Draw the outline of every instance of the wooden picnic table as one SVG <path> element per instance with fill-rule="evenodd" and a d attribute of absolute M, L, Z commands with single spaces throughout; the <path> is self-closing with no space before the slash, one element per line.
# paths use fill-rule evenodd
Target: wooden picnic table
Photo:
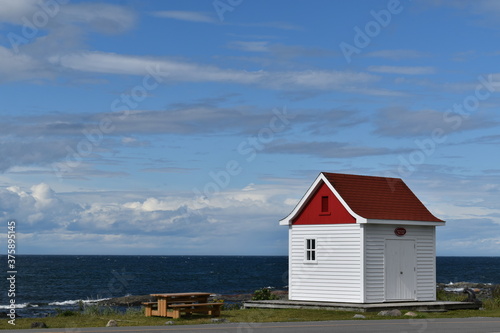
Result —
<path fill-rule="evenodd" d="M 157 301 L 155 302 L 144 302 L 145 308 L 145 316 L 158 316 L 165 317 L 180 318 L 182 313 L 189 315 L 192 313 L 201 313 L 211 315 L 215 317 L 219 316 L 222 303 L 208 303 L 208 299 L 211 293 L 195 292 L 190 292 L 188 293 L 169 293 L 151 294 L 151 296 L 156 297 Z"/>

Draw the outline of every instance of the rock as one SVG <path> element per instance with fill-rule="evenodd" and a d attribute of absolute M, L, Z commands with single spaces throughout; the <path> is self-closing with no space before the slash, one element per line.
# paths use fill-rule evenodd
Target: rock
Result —
<path fill-rule="evenodd" d="M 416 317 L 417 315 L 417 313 L 410 311 L 406 313 L 405 312 L 405 316 Z"/>
<path fill-rule="evenodd" d="M 109 320 L 107 324 L 106 323 L 106 327 L 117 327 L 118 325 L 116 320 Z"/>
<path fill-rule="evenodd" d="M 35 322 L 31 323 L 31 328 L 48 328 L 46 324 L 43 322 Z"/>
<path fill-rule="evenodd" d="M 222 323 L 227 322 L 227 319 L 223 318 L 212 318 L 211 321 L 213 323 Z"/>
<path fill-rule="evenodd" d="M 353 318 L 358 319 L 365 319 L 366 317 L 364 315 L 360 314 L 355 314 L 353 317 Z"/>
<path fill-rule="evenodd" d="M 137 306 L 141 306 L 143 302 L 152 302 L 156 300 L 156 298 L 149 295 L 130 295 L 132 296 L 127 296 L 108 299 L 96 302 L 98 305 L 111 306 L 122 306 L 126 307 Z M 241 302 L 251 300 L 253 294 L 233 294 L 229 295 L 213 295 L 209 301 L 213 301 L 214 297 L 220 300 L 228 301 L 232 303 L 237 302 Z M 279 297 L 279 299 L 287 299 L 288 291 L 284 290 L 274 290 L 270 293 Z"/>
<path fill-rule="evenodd" d="M 474 289 L 465 288 L 463 291 L 463 293 L 467 294 L 468 297 L 467 298 L 465 301 L 466 302 L 472 302 L 480 305 L 481 307 L 482 303 L 482 302 L 476 298 L 476 293 L 474 290 Z"/>
<path fill-rule="evenodd" d="M 387 310 L 381 311 L 377 314 L 380 316 L 392 316 L 396 317 L 397 316 L 401 316 L 402 314 L 400 310 L 394 309 L 392 310 Z"/>
<path fill-rule="evenodd" d="M 169 321 L 165 322 L 165 325 L 174 325 L 174 322 L 172 321 Z"/>
<path fill-rule="evenodd" d="M 238 302 L 247 301 L 252 299 L 252 294 L 232 294 L 228 295 L 217 295 L 215 298 L 218 300 L 224 300 L 225 302 L 229 301 L 230 302 Z M 210 301 L 213 302 L 213 298 L 212 298 L 208 300 Z"/>
<path fill-rule="evenodd" d="M 483 299 L 490 298 L 494 295 L 495 288 L 499 288 L 499 286 L 491 284 L 479 283 L 459 282 L 451 283 L 451 282 L 447 284 L 441 283 L 437 283 L 437 290 L 439 291 L 441 290 L 447 293 L 451 293 L 456 294 L 462 293 L 466 289 L 472 289 L 475 293 L 478 299 L 482 300 Z"/>

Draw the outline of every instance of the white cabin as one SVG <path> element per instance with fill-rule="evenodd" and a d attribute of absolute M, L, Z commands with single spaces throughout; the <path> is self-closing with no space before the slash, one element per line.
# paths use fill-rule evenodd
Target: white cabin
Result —
<path fill-rule="evenodd" d="M 289 227 L 289 300 L 361 303 L 372 303 L 402 301 L 436 301 L 435 227 L 446 223 L 432 215 L 401 179 L 330 173 L 323 173 L 319 175 L 291 213 L 279 222 Z"/>

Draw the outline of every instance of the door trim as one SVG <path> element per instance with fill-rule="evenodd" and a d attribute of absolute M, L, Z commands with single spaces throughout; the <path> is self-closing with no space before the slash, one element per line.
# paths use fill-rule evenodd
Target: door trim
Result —
<path fill-rule="evenodd" d="M 417 281 L 416 266 L 416 239 L 392 239 L 385 239 L 384 260 L 384 298 L 385 302 L 412 301 L 416 300 Z M 389 290 L 388 285 L 395 282 L 397 285 L 394 290 Z M 399 244 L 394 248 L 388 249 L 388 242 L 394 242 L 391 244 Z M 390 275 L 389 269 L 393 270 L 393 274 L 397 271 L 401 273 L 401 275 Z M 391 255 L 388 251 L 397 251 Z M 409 253 L 405 253 L 405 250 L 411 249 Z M 400 276 L 407 277 L 404 281 Z M 389 292 L 394 292 L 394 295 L 390 295 Z M 412 243 L 408 248 L 408 243 Z M 406 285 L 409 289 L 405 290 Z"/>

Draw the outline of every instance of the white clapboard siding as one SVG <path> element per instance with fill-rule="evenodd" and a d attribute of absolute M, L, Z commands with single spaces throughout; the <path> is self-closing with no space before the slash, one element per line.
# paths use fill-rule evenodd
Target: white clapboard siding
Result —
<path fill-rule="evenodd" d="M 364 269 L 365 279 L 365 303 L 381 302 L 385 301 L 385 283 L 384 279 L 385 271 L 384 261 L 385 247 L 385 243 L 387 239 L 406 239 L 415 241 L 416 269 L 416 300 L 421 301 L 435 300 L 435 226 L 404 226 L 407 231 L 406 235 L 401 238 L 394 235 L 394 225 L 373 224 L 373 225 L 368 224 L 364 226 L 365 236 L 365 247 L 364 251 L 365 263 Z"/>
<path fill-rule="evenodd" d="M 343 302 L 362 302 L 362 279 L 363 275 L 361 229 L 359 224 L 320 224 L 316 225 L 294 225 L 290 228 L 289 285 L 289 297 L 293 300 Z M 304 263 L 305 239 L 316 238 L 316 263 Z"/>

